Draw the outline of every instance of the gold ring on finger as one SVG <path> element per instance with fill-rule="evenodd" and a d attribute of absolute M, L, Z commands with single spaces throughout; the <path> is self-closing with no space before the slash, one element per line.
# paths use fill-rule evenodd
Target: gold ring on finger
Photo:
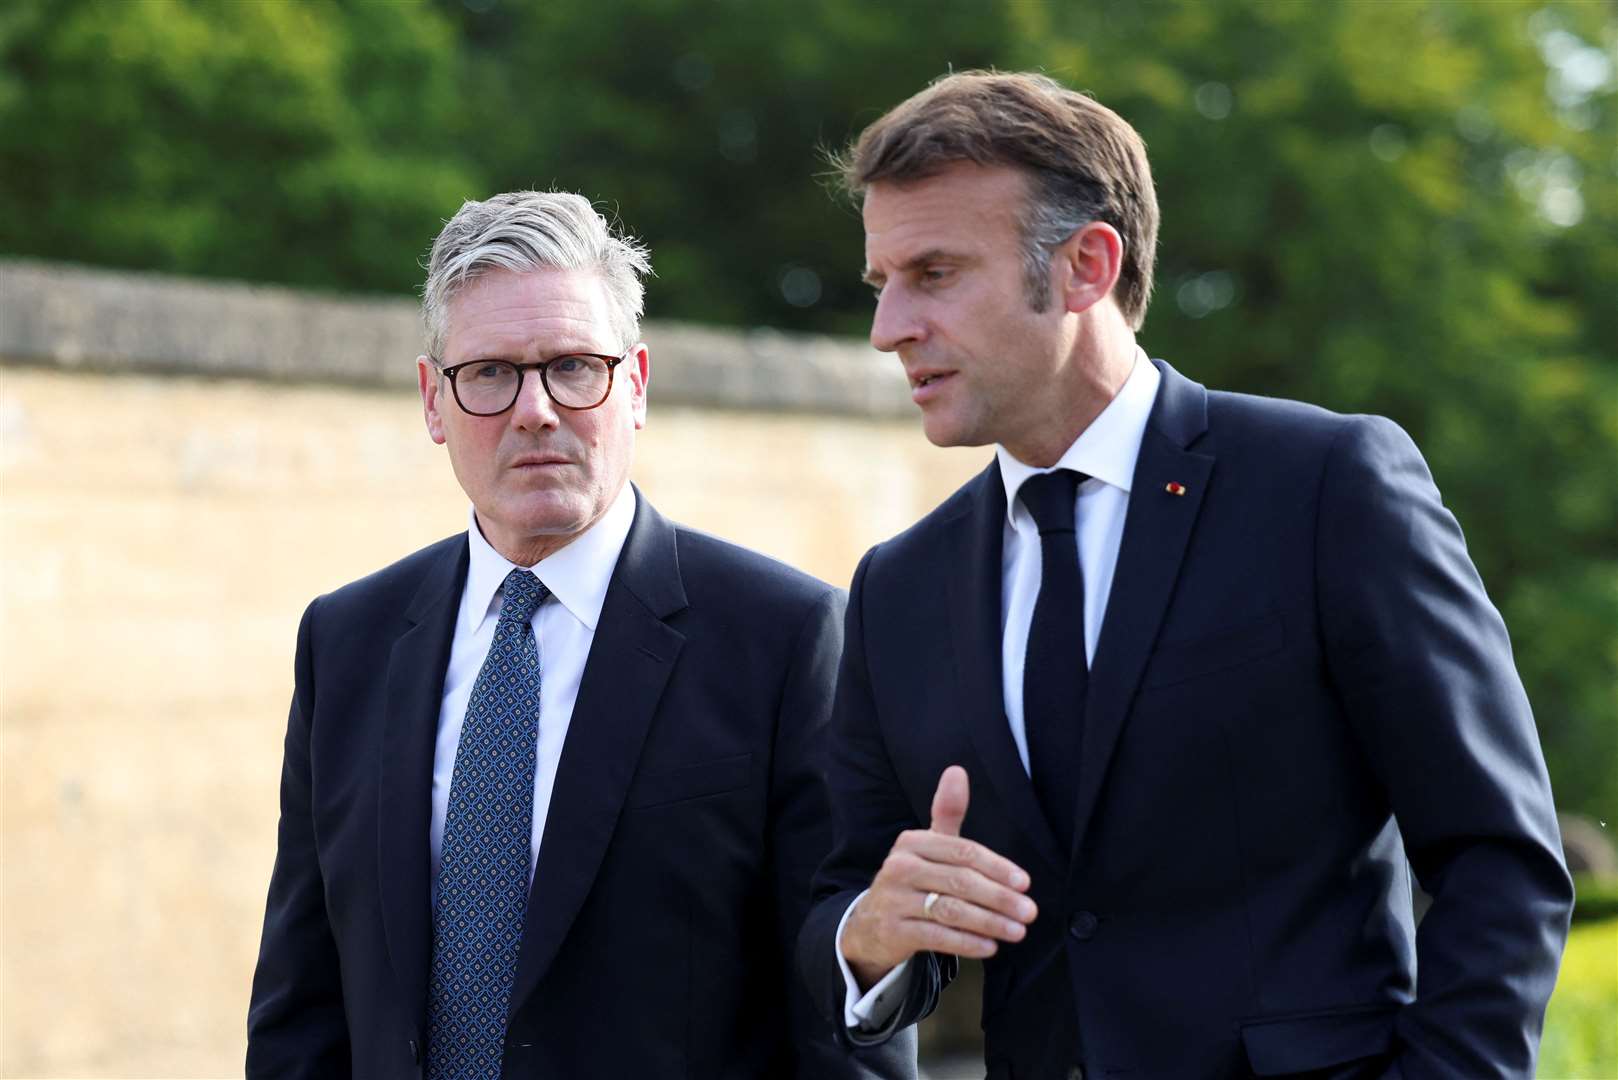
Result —
<path fill-rule="evenodd" d="M 939 892 L 927 892 L 922 906 L 924 918 L 935 919 L 934 911 L 934 907 L 940 898 Z"/>

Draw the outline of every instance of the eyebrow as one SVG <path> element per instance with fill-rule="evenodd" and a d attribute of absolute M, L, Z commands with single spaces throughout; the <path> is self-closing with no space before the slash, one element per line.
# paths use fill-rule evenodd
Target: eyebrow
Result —
<path fill-rule="evenodd" d="M 524 363 L 516 353 L 497 349 L 493 350 L 485 349 L 469 356 L 455 365 L 488 361 L 502 361 L 512 363 Z M 564 356 L 583 355 L 617 355 L 607 350 L 600 350 L 592 345 L 580 345 L 549 351 L 544 360 L 553 360 Z M 581 339 L 562 339 L 566 340 L 583 340 Z"/>
<path fill-rule="evenodd" d="M 897 269 L 902 272 L 909 271 L 934 262 L 943 261 L 963 261 L 966 257 L 958 253 L 953 253 L 941 248 L 932 248 L 911 257 L 899 265 Z M 886 275 L 866 267 L 861 279 L 866 283 L 874 286 L 886 281 Z"/>

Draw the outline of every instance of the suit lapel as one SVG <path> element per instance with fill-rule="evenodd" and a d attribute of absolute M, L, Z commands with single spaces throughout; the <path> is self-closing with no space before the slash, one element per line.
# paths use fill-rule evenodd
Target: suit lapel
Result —
<path fill-rule="evenodd" d="M 677 559 L 674 528 L 637 493 L 636 515 L 607 592 L 562 751 L 537 862 L 510 1005 L 513 1013 L 533 992 L 549 968 L 594 881 L 612 835 L 648 729 L 685 639 L 662 620 L 687 606 Z"/>
<path fill-rule="evenodd" d="M 1183 377 L 1166 364 L 1156 361 L 1163 377 L 1137 461 L 1114 578 L 1093 663 L 1088 693 L 1075 836 L 1076 846 L 1082 844 L 1115 747 L 1169 603 L 1214 464 L 1214 456 L 1186 450 L 1207 428 L 1206 388 Z"/>
<path fill-rule="evenodd" d="M 464 536 L 443 545 L 443 553 L 426 575 L 405 613 L 407 628 L 395 641 L 387 670 L 386 703 L 378 776 L 378 874 L 383 926 L 392 965 L 404 999 L 418 1024 L 424 1026 L 431 945 L 430 828 L 434 750 L 445 675 L 468 564 L 468 546 Z"/>
<path fill-rule="evenodd" d="M 954 566 L 959 570 L 947 575 L 950 595 L 950 623 L 955 652 L 955 668 L 964 707 L 959 713 L 988 780 L 1014 822 L 1052 866 L 1065 866 L 1055 836 L 1040 809 L 1010 730 L 1003 702 L 1001 606 L 1003 539 L 1006 505 L 1004 489 L 997 464 L 992 461 L 973 483 L 967 508 L 949 531 L 956 543 Z"/>

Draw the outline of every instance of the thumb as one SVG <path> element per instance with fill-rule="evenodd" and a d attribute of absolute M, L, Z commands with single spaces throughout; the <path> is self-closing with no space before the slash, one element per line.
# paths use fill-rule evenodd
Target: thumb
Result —
<path fill-rule="evenodd" d="M 968 774 L 962 766 L 952 765 L 942 772 L 932 804 L 930 830 L 958 837 L 968 808 L 969 796 Z"/>

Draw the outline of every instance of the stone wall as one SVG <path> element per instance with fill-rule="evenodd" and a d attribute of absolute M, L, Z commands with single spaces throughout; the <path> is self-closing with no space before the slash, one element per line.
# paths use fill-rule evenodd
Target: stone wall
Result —
<path fill-rule="evenodd" d="M 201 281 L 0 258 L 0 358 L 64 369 L 132 373 L 182 373 L 386 387 L 415 385 L 414 359 L 422 349 L 423 334 L 415 302 L 394 298 L 336 298 L 276 287 Z M 642 328 L 653 349 L 655 389 L 660 403 L 703 408 L 905 419 L 913 412 L 899 366 L 860 342 L 762 329 L 736 331 L 653 321 Z"/>
<path fill-rule="evenodd" d="M 466 525 L 466 507 L 442 450 L 425 437 L 410 372 L 419 337 L 409 301 L 352 300 L 0 261 L 0 885 L 0 1076 L 239 1076 L 248 989 L 273 853 L 277 780 L 297 618 L 308 599 Z M 842 585 L 865 548 L 918 518 L 987 460 L 987 451 L 938 451 L 922 439 L 893 361 L 857 343 L 651 325 L 651 416 L 633 473 L 645 493 L 672 517 L 751 545 Z"/>

